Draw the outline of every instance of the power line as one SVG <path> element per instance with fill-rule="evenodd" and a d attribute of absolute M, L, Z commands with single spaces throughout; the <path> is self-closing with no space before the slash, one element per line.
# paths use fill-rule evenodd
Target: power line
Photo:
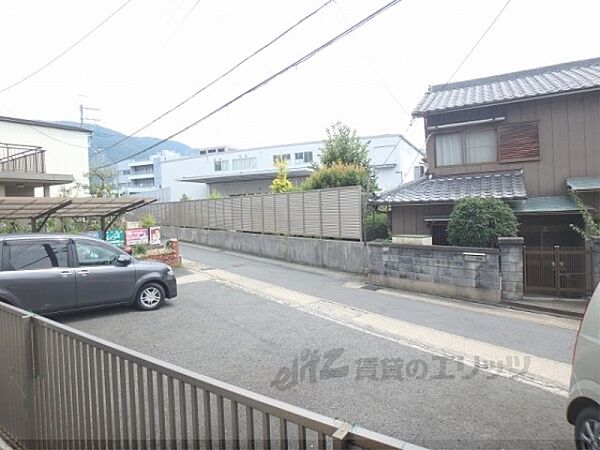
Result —
<path fill-rule="evenodd" d="M 194 4 L 192 6 L 187 12 L 183 18 L 174 30 L 171 32 L 169 37 L 165 41 L 161 47 L 161 51 L 168 44 L 177 33 L 194 11 L 200 2 L 202 0 L 195 0 Z"/>
<path fill-rule="evenodd" d="M 361 43 L 359 46 L 359 51 L 361 51 L 361 55 L 366 62 L 371 71 L 379 78 L 379 80 L 383 85 L 388 94 L 401 110 L 404 113 L 410 118 L 411 116 L 410 111 L 400 102 L 398 98 L 389 86 L 381 72 L 379 72 L 375 69 L 376 65 L 369 55 L 365 50 Z M 349 22 L 342 8 L 337 1 L 334 0 L 340 15 L 346 24 L 349 25 Z"/>
<path fill-rule="evenodd" d="M 106 151 L 129 139 L 144 130 L 182 106 L 227 76 L 249 60 L 265 50 L 279 40 L 306 21 L 323 9 L 336 0 L 327 0 L 326 2 L 285 30 L 234 65 L 224 73 L 220 75 L 180 102 L 122 139 L 103 150 Z"/>
<path fill-rule="evenodd" d="M 106 23 L 133 0 L 126 0 L 121 6 L 114 11 L 102 21 L 85 34 L 79 39 L 50 60 L 29 74 L 11 84 L 6 86 L 0 90 L 0 94 L 1 94 L 17 86 L 38 74 L 62 57 L 82 42 Z"/>
<path fill-rule="evenodd" d="M 403 0 L 393 0 L 388 3 L 333 38 L 277 72 L 245 91 L 209 113 L 176 132 L 152 145 L 127 157 L 112 163 L 98 167 L 102 168 L 117 164 L 147 151 L 181 134 L 228 107 L 242 98 L 264 86 L 288 71 L 299 66 L 339 40 L 350 34 L 370 21 L 377 16 L 398 3 Z"/>
<path fill-rule="evenodd" d="M 461 68 L 478 46 L 495 24 L 508 6 L 512 0 L 507 0 L 488 26 L 484 31 L 479 38 L 465 56 L 454 71 L 446 83 L 444 89 L 451 81 Z"/>
<path fill-rule="evenodd" d="M 487 27 L 461 61 L 443 86 L 442 90 L 445 89 L 476 49 L 501 16 L 504 12 L 512 0 L 507 0 L 499 11 Z M 403 176 L 403 180 L 412 168 L 416 162 L 420 154 L 418 153 L 405 175 Z M 422 148 L 426 150 L 426 146 L 428 141 L 432 134 L 429 134 L 426 138 L 422 146 Z M 412 126 L 414 122 L 414 118 L 413 118 L 404 133 L 405 134 Z"/>

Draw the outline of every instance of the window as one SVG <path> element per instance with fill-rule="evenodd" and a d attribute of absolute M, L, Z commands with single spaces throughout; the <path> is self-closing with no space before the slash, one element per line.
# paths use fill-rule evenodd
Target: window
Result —
<path fill-rule="evenodd" d="M 225 171 L 229 170 L 229 161 L 227 160 L 214 160 L 214 170 L 217 171 Z"/>
<path fill-rule="evenodd" d="M 496 137 L 495 130 L 479 130 L 465 133 L 465 160 L 467 164 L 483 163 L 485 162 L 496 161 L 497 150 L 496 149 Z"/>
<path fill-rule="evenodd" d="M 205 155 L 207 153 L 206 150 L 200 150 L 199 153 L 199 155 Z"/>
<path fill-rule="evenodd" d="M 112 265 L 120 254 L 117 251 L 101 244 L 83 241 L 76 241 L 76 249 L 79 265 L 80 266 L 89 266 Z"/>
<path fill-rule="evenodd" d="M 452 133 L 450 134 L 443 134 L 436 136 L 435 140 L 436 148 L 436 166 L 449 166 L 462 164 L 462 133 Z"/>
<path fill-rule="evenodd" d="M 68 267 L 67 247 L 67 243 L 49 242 L 37 242 L 33 243 L 24 243 L 10 244 L 8 247 L 8 270 L 30 270 L 49 269 L 57 267 Z"/>
<path fill-rule="evenodd" d="M 484 129 L 472 131 L 440 134 L 435 136 L 435 150 L 436 166 L 446 166 L 492 162 L 497 161 L 496 134 L 495 129 Z"/>
<path fill-rule="evenodd" d="M 256 168 L 257 164 L 257 158 L 255 157 L 244 157 L 240 158 L 234 159 L 232 161 L 232 169 L 235 170 L 253 169 Z"/>
<path fill-rule="evenodd" d="M 298 152 L 294 154 L 294 159 L 296 163 L 300 163 L 304 162 L 305 163 L 312 162 L 313 160 L 313 152 Z"/>
<path fill-rule="evenodd" d="M 283 161 L 287 163 L 289 163 L 291 156 L 290 154 L 276 154 L 278 155 L 273 155 L 273 162 L 274 166 L 278 161 Z"/>

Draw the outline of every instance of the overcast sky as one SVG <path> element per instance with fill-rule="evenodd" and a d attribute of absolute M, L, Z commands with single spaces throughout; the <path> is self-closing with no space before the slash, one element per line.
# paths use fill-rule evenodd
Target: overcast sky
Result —
<path fill-rule="evenodd" d="M 410 119 L 405 110 L 412 110 L 429 84 L 444 83 L 504 4 L 506 0 L 404 0 L 359 30 L 288 73 L 177 138 L 193 147 L 227 144 L 238 148 L 321 139 L 327 126 L 340 119 L 363 135 L 404 132 Z M 133 0 L 115 17 L 84 42 L 47 69 L 13 89 L 0 94 L 0 114 L 42 120 L 79 120 L 79 103 L 102 109 L 91 114 L 101 119 L 100 124 L 128 134 L 195 91 L 326 0 L 200 0 L 192 11 L 195 0 Z M 452 81 L 600 56 L 600 0 L 514 0 Z M 124 1 L 24 0 L 0 2 L 0 39 L 3 44 L 0 89 L 27 74 L 75 41 L 119 6 Z M 389 0 L 337 0 L 274 46 L 170 116 L 149 128 L 142 135 L 164 137 L 192 122 L 314 48 L 384 4 Z M 407 134 L 419 146 L 423 140 L 422 123 L 416 122 Z"/>

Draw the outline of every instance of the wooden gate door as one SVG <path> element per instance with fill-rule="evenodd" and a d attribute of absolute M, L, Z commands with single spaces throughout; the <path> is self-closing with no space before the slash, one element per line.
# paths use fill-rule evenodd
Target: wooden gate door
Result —
<path fill-rule="evenodd" d="M 569 247 L 556 246 L 552 247 L 524 247 L 524 272 L 525 292 L 531 294 L 539 294 L 560 297 L 570 297 L 575 298 L 587 296 L 591 293 L 592 286 L 591 259 L 591 250 L 583 247 Z"/>

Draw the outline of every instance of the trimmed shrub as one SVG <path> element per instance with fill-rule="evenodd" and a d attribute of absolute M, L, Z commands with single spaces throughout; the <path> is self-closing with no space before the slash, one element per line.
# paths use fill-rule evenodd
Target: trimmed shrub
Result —
<path fill-rule="evenodd" d="M 448 227 L 448 240 L 451 245 L 471 247 L 495 247 L 498 237 L 512 237 L 517 235 L 518 224 L 517 219 L 510 207 L 501 200 L 490 198 L 476 198 L 472 197 L 459 200 L 455 205 L 450 216 Z"/>

